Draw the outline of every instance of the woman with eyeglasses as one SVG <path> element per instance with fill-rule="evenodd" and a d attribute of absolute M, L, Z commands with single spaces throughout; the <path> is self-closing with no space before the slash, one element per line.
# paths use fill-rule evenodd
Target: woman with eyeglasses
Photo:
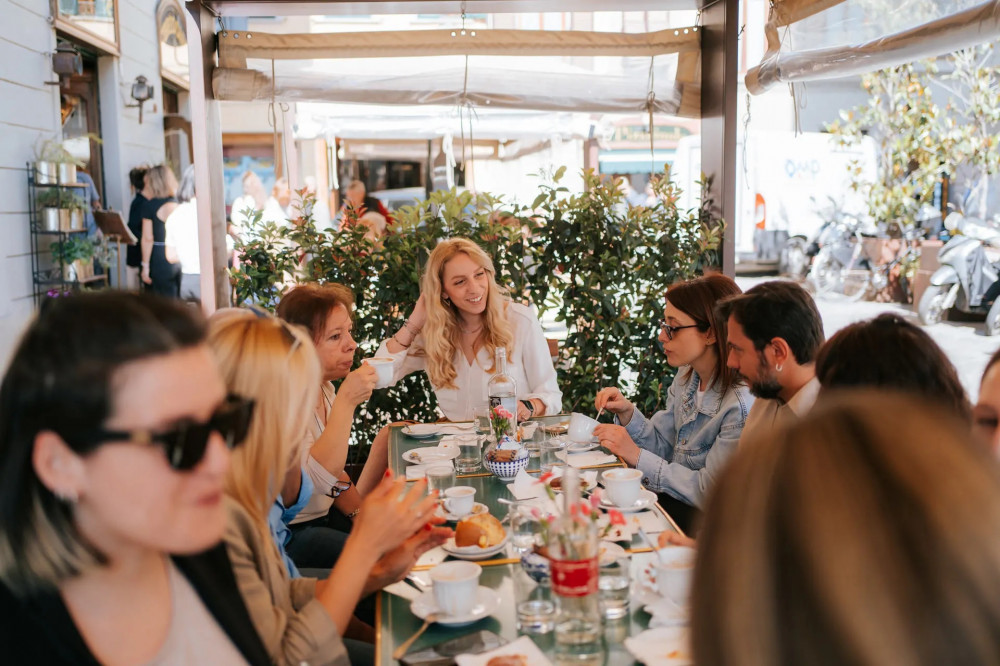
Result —
<path fill-rule="evenodd" d="M 615 387 L 604 388 L 597 394 L 596 407 L 614 413 L 616 423 L 599 425 L 594 431 L 601 444 L 644 473 L 643 484 L 661 495 L 661 501 L 684 530 L 688 530 L 695 514 L 691 507 L 700 508 L 710 487 L 728 458 L 735 450 L 753 399 L 746 385 L 738 382 L 732 370 L 726 366 L 727 348 L 725 321 L 717 317 L 715 307 L 719 300 L 742 292 L 731 278 L 721 275 L 710 275 L 672 286 L 668 290 L 659 339 L 669 364 L 679 369 L 667 392 L 664 408 L 648 419 Z"/>
<path fill-rule="evenodd" d="M 222 539 L 226 520 L 223 486 L 232 447 L 243 441 L 252 413 L 253 403 L 229 396 L 205 341 L 204 323 L 190 307 L 160 298 L 115 291 L 49 300 L 20 340 L 0 387 L 0 618 L 0 642 L 5 662 L 21 664 L 267 664 L 271 662 L 243 603 Z"/>
<path fill-rule="evenodd" d="M 425 497 L 426 481 L 417 482 L 407 490 L 405 480 L 385 479 L 366 496 L 332 571 L 325 580 L 295 576 L 283 558 L 282 545 L 273 539 L 268 515 L 290 481 L 300 482 L 303 436 L 319 392 L 321 368 L 316 350 L 306 330 L 271 317 L 228 313 L 210 322 L 210 342 L 228 387 L 255 400 L 255 415 L 244 445 L 235 455 L 225 483 L 229 521 L 225 537 L 238 582 L 254 622 L 272 659 L 279 664 L 347 664 L 348 658 L 343 638 L 360 597 L 404 576 L 421 551 L 436 544 L 429 522 L 436 508 L 436 492 Z"/>

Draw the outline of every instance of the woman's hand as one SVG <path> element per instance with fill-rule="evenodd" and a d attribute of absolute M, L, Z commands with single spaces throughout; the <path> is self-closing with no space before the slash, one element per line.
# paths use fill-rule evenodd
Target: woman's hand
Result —
<path fill-rule="evenodd" d="M 393 583 L 403 579 L 409 572 L 423 553 L 447 541 L 454 533 L 452 529 L 438 526 L 444 522 L 443 518 L 435 517 L 402 544 L 379 559 L 372 570 L 365 588 L 366 593 L 373 592 Z"/>
<path fill-rule="evenodd" d="M 143 283 L 148 284 L 152 284 L 152 279 L 151 281 L 149 266 L 144 266 L 141 271 L 141 279 Z"/>
<path fill-rule="evenodd" d="M 624 427 L 611 424 L 600 424 L 594 430 L 594 434 L 599 440 L 601 445 L 622 458 L 629 466 L 633 467 L 637 465 L 640 449 L 634 442 Z"/>
<path fill-rule="evenodd" d="M 426 322 L 427 315 L 424 295 L 422 292 L 416 303 L 407 320 L 412 329 L 411 332 L 414 335 L 422 329 Z"/>
<path fill-rule="evenodd" d="M 387 471 L 387 477 L 366 496 L 354 521 L 350 539 L 358 539 L 376 559 L 398 547 L 429 522 L 437 507 L 437 492 L 433 491 L 425 497 L 426 479 L 418 480 L 407 492 L 405 478 L 395 479 Z"/>
<path fill-rule="evenodd" d="M 600 390 L 596 396 L 595 407 L 599 412 L 602 408 L 618 416 L 620 421 L 626 422 L 630 421 L 635 405 L 625 398 L 617 387 L 607 387 Z"/>
<path fill-rule="evenodd" d="M 376 385 L 377 379 L 377 373 L 373 367 L 363 363 L 359 368 L 349 373 L 342 382 L 337 392 L 336 401 L 344 400 L 354 407 L 369 399 Z"/>

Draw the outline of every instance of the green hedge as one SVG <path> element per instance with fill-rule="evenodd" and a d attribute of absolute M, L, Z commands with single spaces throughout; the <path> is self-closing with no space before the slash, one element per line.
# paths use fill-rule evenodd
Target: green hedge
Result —
<path fill-rule="evenodd" d="M 356 294 L 355 337 L 359 344 L 358 360 L 373 353 L 381 340 L 396 331 L 419 297 L 419 278 L 431 250 L 441 238 L 464 237 L 474 240 L 495 260 L 498 281 L 518 301 L 535 304 L 541 315 L 549 311 L 568 327 L 566 341 L 561 341 L 557 368 L 565 411 L 592 411 L 594 397 L 601 386 L 618 385 L 647 415 L 660 408 L 673 373 L 656 342 L 667 287 L 719 264 L 717 252 L 723 229 L 704 182 L 701 208 L 677 210 L 678 188 L 665 177 L 653 183 L 658 202 L 654 207 L 628 207 L 616 182 L 607 182 L 590 172 L 584 172 L 584 193 L 572 194 L 558 184 L 566 169 L 561 168 L 542 186 L 530 209 L 505 205 L 499 196 L 452 191 L 435 191 L 426 201 L 397 211 L 388 233 L 378 245 L 364 238 L 363 230 L 316 231 L 308 214 L 286 228 L 261 223 L 259 213 L 252 216 L 237 247 L 242 262 L 231 273 L 235 302 L 273 309 L 283 291 L 297 281 L 333 281 L 349 285 Z M 354 431 L 358 446 L 352 458 L 365 458 L 367 445 L 384 423 L 405 418 L 428 420 L 437 419 L 436 400 L 425 373 L 414 373 L 390 389 L 377 391 L 359 410 Z M 498 211 L 514 215 L 522 229 L 495 222 Z M 303 208 L 310 211 L 312 202 L 306 197 Z"/>

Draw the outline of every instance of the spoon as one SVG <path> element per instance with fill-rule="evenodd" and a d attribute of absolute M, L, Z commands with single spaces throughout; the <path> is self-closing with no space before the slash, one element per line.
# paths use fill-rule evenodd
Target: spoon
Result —
<path fill-rule="evenodd" d="M 638 531 L 649 547 L 657 556 L 661 564 L 667 564 L 663 558 L 662 550 L 657 547 L 654 543 L 651 538 L 641 526 L 639 526 Z"/>
<path fill-rule="evenodd" d="M 392 659 L 399 660 L 406 653 L 409 648 L 426 630 L 431 623 L 437 621 L 439 614 L 437 613 L 431 613 L 426 616 L 422 625 L 412 636 L 399 646 L 396 649 L 392 654 Z"/>

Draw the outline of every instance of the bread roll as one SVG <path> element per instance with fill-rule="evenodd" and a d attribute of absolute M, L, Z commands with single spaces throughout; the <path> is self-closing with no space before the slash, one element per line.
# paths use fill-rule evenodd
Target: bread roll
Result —
<path fill-rule="evenodd" d="M 464 519 L 458 522 L 455 532 L 455 543 L 457 547 L 477 546 L 481 548 L 486 548 L 497 545 L 502 542 L 505 537 L 505 531 L 499 520 L 488 513 L 480 513 Z"/>

